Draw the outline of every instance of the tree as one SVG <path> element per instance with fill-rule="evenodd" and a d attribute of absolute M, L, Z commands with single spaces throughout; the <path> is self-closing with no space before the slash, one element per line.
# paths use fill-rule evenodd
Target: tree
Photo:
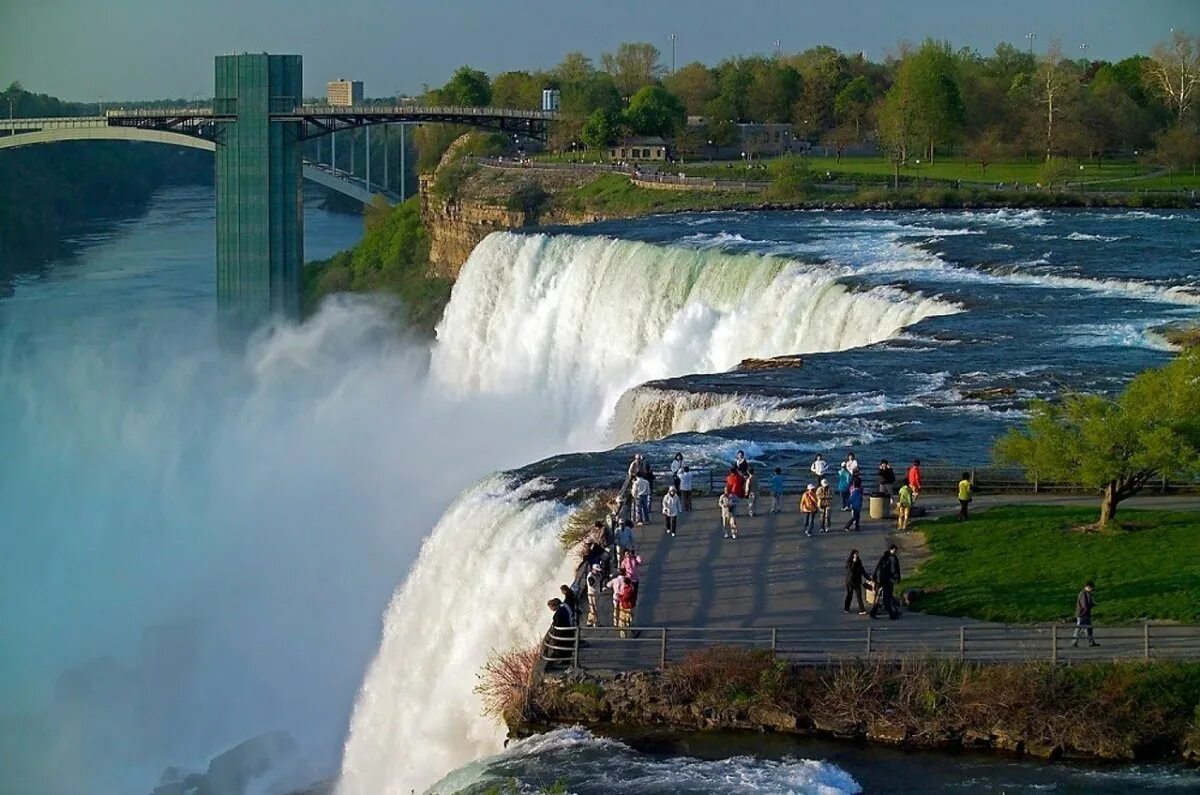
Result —
<path fill-rule="evenodd" d="M 772 160 L 769 165 L 770 183 L 769 191 L 772 196 L 778 198 L 796 198 L 802 195 L 805 189 L 813 182 L 814 174 L 807 159 L 802 156 L 789 154 Z"/>
<path fill-rule="evenodd" d="M 487 75 L 483 72 L 463 65 L 454 74 L 449 82 L 442 88 L 437 91 L 437 101 L 450 105 L 467 106 L 485 106 L 489 104 L 491 97 L 491 88 Z"/>
<path fill-rule="evenodd" d="M 1175 31 L 1170 42 L 1156 44 L 1152 51 L 1152 57 L 1145 65 L 1145 80 L 1163 99 L 1169 108 L 1174 110 L 1177 122 L 1181 122 L 1193 105 L 1197 91 L 1200 87 L 1200 38 L 1190 39 L 1184 31 Z"/>
<path fill-rule="evenodd" d="M 586 147 L 593 149 L 602 149 L 614 143 L 620 135 L 620 118 L 617 113 L 609 109 L 601 108 L 592 113 L 582 127 L 581 136 Z"/>
<path fill-rule="evenodd" d="M 926 144 L 929 161 L 933 163 L 937 145 L 954 141 L 962 131 L 965 115 L 956 66 L 948 43 L 927 39 L 921 46 L 902 58 L 895 85 L 903 85 L 905 93 L 912 107 L 914 130 Z"/>
<path fill-rule="evenodd" d="M 1044 122 L 1044 132 L 1045 158 L 1048 163 L 1057 151 L 1056 126 L 1064 109 L 1069 86 L 1060 46 L 1057 41 L 1053 41 L 1049 47 L 1039 66 L 1034 83 L 1037 100 L 1045 109 Z"/>
<path fill-rule="evenodd" d="M 564 84 L 561 89 L 561 109 L 565 114 L 584 118 L 600 108 L 618 112 L 621 108 L 621 97 L 610 75 L 603 73 L 595 73 L 581 82 Z"/>
<path fill-rule="evenodd" d="M 993 163 L 1003 155 L 1004 149 L 1003 139 L 999 130 L 995 128 L 990 128 L 974 139 L 968 144 L 966 152 L 968 160 L 979 164 L 983 175 L 986 176 L 987 166 Z"/>
<path fill-rule="evenodd" d="M 896 187 L 899 181 L 899 168 L 907 163 L 909 152 L 916 138 L 916 107 L 910 82 L 897 80 L 889 91 L 880 105 L 878 113 L 879 133 L 881 141 L 895 167 Z"/>
<path fill-rule="evenodd" d="M 874 100 L 874 93 L 870 81 L 865 77 L 860 75 L 851 80 L 836 96 L 834 105 L 836 117 L 843 123 L 853 123 L 855 136 L 861 137 L 861 122 L 869 110 Z"/>
<path fill-rule="evenodd" d="M 511 71 L 496 75 L 491 84 L 491 103 L 498 107 L 521 109 L 539 109 L 541 105 L 541 93 L 547 82 L 544 75 L 538 78 L 525 71 Z"/>
<path fill-rule="evenodd" d="M 692 62 L 680 68 L 663 79 L 663 84 L 667 89 L 680 98 L 689 114 L 698 115 L 703 113 L 705 104 L 717 96 L 720 91 L 715 73 L 701 62 Z"/>
<path fill-rule="evenodd" d="M 859 138 L 857 131 L 848 124 L 842 124 L 825 134 L 822 140 L 825 145 L 834 149 L 837 163 L 841 163 L 842 158 L 846 149 L 857 142 Z"/>
<path fill-rule="evenodd" d="M 660 52 L 653 44 L 642 42 L 626 42 L 619 45 L 616 53 L 606 53 L 602 55 L 601 62 L 603 69 L 612 76 L 617 87 L 623 97 L 629 97 L 642 88 L 658 81 L 666 71 L 660 60 Z"/>
<path fill-rule="evenodd" d="M 747 116 L 754 121 L 772 123 L 790 122 L 793 105 L 800 98 L 802 87 L 802 79 L 798 71 L 791 66 L 783 65 L 776 61 L 762 61 L 753 68 L 746 105 Z"/>
<path fill-rule="evenodd" d="M 836 125 L 835 97 L 851 79 L 847 59 L 833 47 L 818 46 L 786 59 L 800 73 L 802 80 L 801 96 L 793 109 L 792 119 L 806 134 L 818 136 Z"/>
<path fill-rule="evenodd" d="M 625 121 L 635 134 L 669 136 L 678 127 L 682 127 L 686 120 L 686 110 L 678 98 L 660 85 L 648 85 L 639 90 L 631 99 L 628 107 L 624 114 Z"/>
<path fill-rule="evenodd" d="M 1175 172 L 1190 167 L 1194 176 L 1200 159 L 1200 137 L 1193 131 L 1187 129 L 1182 125 L 1177 125 L 1156 135 L 1153 161 L 1168 169 L 1168 175 L 1172 180 Z"/>
<path fill-rule="evenodd" d="M 1119 503 L 1141 490 L 1148 483 L 1161 476 L 1190 477 L 1200 472 L 1200 351 L 1192 350 L 1164 366 L 1138 375 L 1118 396 L 1075 394 L 1065 396 L 1060 403 L 1034 402 L 1026 428 L 1010 430 L 995 446 L 994 453 L 999 462 L 1017 465 L 1031 478 L 1072 481 L 1101 492 L 1099 524 L 1104 526 L 1116 516 Z"/>
<path fill-rule="evenodd" d="M 554 69 L 552 75 L 563 83 L 574 84 L 582 83 L 591 78 L 595 71 L 591 59 L 578 50 L 568 53 Z"/>

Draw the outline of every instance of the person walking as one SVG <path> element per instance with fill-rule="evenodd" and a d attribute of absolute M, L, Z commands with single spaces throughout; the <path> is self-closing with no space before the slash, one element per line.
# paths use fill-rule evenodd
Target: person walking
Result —
<path fill-rule="evenodd" d="M 818 510 L 820 514 L 821 528 L 821 533 L 828 533 L 830 528 L 831 510 L 833 497 L 832 490 L 827 479 L 820 479 L 820 485 L 816 491 Z"/>
<path fill-rule="evenodd" d="M 643 525 L 649 520 L 651 493 L 651 488 L 649 480 L 641 472 L 635 478 L 632 491 L 637 507 L 637 525 Z"/>
<path fill-rule="evenodd" d="M 894 504 L 894 494 L 896 478 L 895 472 L 888 461 L 885 459 L 880 462 L 878 473 L 878 486 L 879 492 L 888 498 L 889 507 Z"/>
<path fill-rule="evenodd" d="M 722 527 L 725 538 L 737 539 L 737 528 L 734 513 L 736 505 L 736 498 L 728 484 L 723 493 L 719 498 L 719 504 L 721 511 Z"/>
<path fill-rule="evenodd" d="M 735 465 L 730 468 L 726 478 L 726 485 L 730 490 L 734 498 L 734 502 L 744 494 L 745 484 L 744 478 Z"/>
<path fill-rule="evenodd" d="M 969 472 L 963 472 L 957 488 L 957 494 L 960 507 L 958 517 L 959 521 L 964 521 L 968 519 L 968 508 L 972 498 L 972 492 L 973 488 Z"/>
<path fill-rule="evenodd" d="M 747 515 L 752 518 L 755 516 L 755 508 L 758 486 L 757 479 L 754 468 L 750 467 L 747 471 L 744 482 L 744 495 L 747 501 Z"/>
<path fill-rule="evenodd" d="M 906 480 L 912 492 L 914 505 L 917 498 L 919 498 L 922 488 L 921 467 L 921 463 L 919 459 L 913 459 L 912 463 L 908 469 L 906 475 Z"/>
<path fill-rule="evenodd" d="M 692 508 L 693 485 L 694 473 L 690 470 L 690 466 L 684 466 L 681 471 L 679 477 L 679 488 L 682 499 L 682 508 L 684 512 L 690 512 Z"/>
<path fill-rule="evenodd" d="M 910 486 L 905 481 L 900 488 L 897 497 L 897 529 L 901 531 L 907 531 L 909 527 L 910 513 L 914 498 L 913 492 Z"/>
<path fill-rule="evenodd" d="M 802 494 L 800 500 L 799 509 L 804 518 L 804 528 L 806 537 L 811 537 L 815 522 L 818 510 L 818 503 L 815 485 L 810 483 Z"/>
<path fill-rule="evenodd" d="M 598 605 L 599 593 L 604 584 L 602 564 L 592 565 L 586 578 L 588 609 L 586 626 L 591 627 L 599 626 L 598 620 Z"/>
<path fill-rule="evenodd" d="M 844 531 L 849 532 L 852 525 L 855 532 L 860 531 L 860 519 L 863 500 L 863 490 L 861 484 L 861 480 L 856 478 L 851 485 L 848 499 L 851 516 L 845 526 Z"/>
<path fill-rule="evenodd" d="M 617 532 L 615 538 L 616 553 L 618 564 L 626 552 L 633 551 L 635 546 L 634 537 L 632 526 L 624 522 Z"/>
<path fill-rule="evenodd" d="M 892 543 L 878 561 L 872 577 L 876 590 L 876 597 L 870 612 L 871 618 L 876 618 L 881 606 L 886 609 L 891 619 L 896 621 L 900 616 L 894 596 L 894 585 L 901 580 L 900 564 L 896 552 L 898 547 Z"/>
<path fill-rule="evenodd" d="M 663 497 L 661 510 L 665 520 L 665 531 L 672 537 L 676 536 L 678 517 L 682 509 L 682 501 L 678 494 L 675 486 L 671 486 L 665 496 Z"/>
<path fill-rule="evenodd" d="M 823 455 L 818 453 L 815 458 L 810 467 L 810 472 L 818 479 L 823 478 L 828 470 L 828 462 L 824 460 Z"/>
<path fill-rule="evenodd" d="M 680 474 L 684 467 L 684 461 L 682 453 L 677 452 L 671 462 L 670 469 L 674 485 L 677 490 L 680 489 Z"/>
<path fill-rule="evenodd" d="M 859 474 L 860 467 L 858 462 L 854 453 L 848 451 L 846 460 L 843 462 L 846 468 L 850 473 L 852 477 Z"/>
<path fill-rule="evenodd" d="M 783 494 L 784 484 L 781 468 L 776 467 L 772 476 L 769 482 L 769 486 L 772 497 L 772 501 L 770 513 L 775 514 L 779 512 Z"/>
<path fill-rule="evenodd" d="M 850 554 L 845 564 L 845 586 L 846 590 L 843 613 L 849 613 L 853 596 L 857 599 L 858 615 L 866 615 L 863 588 L 868 579 L 864 565 L 857 549 L 853 549 Z"/>
<path fill-rule="evenodd" d="M 1078 593 L 1075 613 L 1076 625 L 1073 636 L 1072 646 L 1077 647 L 1081 633 L 1086 632 L 1089 647 L 1095 647 L 1099 645 L 1094 639 L 1092 620 L 1092 611 L 1095 603 L 1094 592 L 1094 581 L 1086 581 L 1084 588 Z"/>
<path fill-rule="evenodd" d="M 850 511 L 849 503 L 850 489 L 852 481 L 852 476 L 846 467 L 845 463 L 842 463 L 839 468 L 838 475 L 838 489 L 842 502 L 842 512 Z"/>

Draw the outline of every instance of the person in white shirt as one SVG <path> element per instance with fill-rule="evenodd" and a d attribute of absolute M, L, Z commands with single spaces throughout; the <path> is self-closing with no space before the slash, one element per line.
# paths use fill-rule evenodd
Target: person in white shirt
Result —
<path fill-rule="evenodd" d="M 818 479 L 824 476 L 828 469 L 828 462 L 826 462 L 821 454 L 817 454 L 810 468 L 810 470 Z"/>
<path fill-rule="evenodd" d="M 650 507 L 651 489 L 649 481 L 642 475 L 638 474 L 635 479 L 632 489 L 632 493 L 635 499 L 637 510 L 637 525 L 644 525 L 649 519 Z"/>
<path fill-rule="evenodd" d="M 670 470 L 675 488 L 678 490 L 680 489 L 680 473 L 684 467 L 684 461 L 682 453 L 676 453 L 670 464 Z"/>
<path fill-rule="evenodd" d="M 692 508 L 693 479 L 694 475 L 691 471 L 689 466 L 684 466 L 679 474 L 679 491 L 682 498 L 682 507 L 684 512 L 690 512 Z"/>
<path fill-rule="evenodd" d="M 737 528 L 734 513 L 737 499 L 729 486 L 726 486 L 724 492 L 719 498 L 719 504 L 721 511 L 722 527 L 724 534 L 724 538 L 731 538 L 736 540 L 737 536 Z"/>
<path fill-rule="evenodd" d="M 673 537 L 676 537 L 678 515 L 682 510 L 682 502 L 676 489 L 675 486 L 671 486 L 662 501 L 662 513 L 665 519 L 665 531 Z"/>
<path fill-rule="evenodd" d="M 859 473 L 859 464 L 854 454 L 852 453 L 848 453 L 845 463 L 846 468 L 850 473 L 852 478 Z"/>

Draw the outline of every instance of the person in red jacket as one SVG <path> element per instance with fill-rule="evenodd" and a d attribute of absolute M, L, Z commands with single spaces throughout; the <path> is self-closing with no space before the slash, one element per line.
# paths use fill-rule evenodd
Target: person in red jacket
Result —
<path fill-rule="evenodd" d="M 745 482 L 743 476 L 736 465 L 731 467 L 726 479 L 726 484 L 730 489 L 732 494 L 739 498 L 745 495 Z"/>
<path fill-rule="evenodd" d="M 919 495 L 922 489 L 921 478 L 920 459 L 914 459 L 911 466 L 907 469 L 907 482 L 913 493 L 913 500 L 915 501 Z"/>

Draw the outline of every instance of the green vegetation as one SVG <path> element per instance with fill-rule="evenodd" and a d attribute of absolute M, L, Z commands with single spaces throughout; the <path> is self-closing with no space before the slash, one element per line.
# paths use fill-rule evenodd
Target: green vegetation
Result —
<path fill-rule="evenodd" d="M 395 207 L 389 207 L 380 200 L 369 208 L 365 217 L 365 233 L 361 242 L 353 249 L 341 252 L 327 260 L 308 263 L 304 269 L 305 311 L 313 311 L 324 296 L 337 292 L 381 291 L 397 296 L 406 308 L 408 324 L 420 332 L 431 333 L 448 301 L 452 281 L 431 271 L 428 260 L 428 237 L 421 224 L 418 198 L 414 197 Z"/>
<path fill-rule="evenodd" d="M 1077 593 L 1085 581 L 1094 580 L 1097 586 L 1095 619 L 1100 626 L 1148 619 L 1200 622 L 1200 512 L 1129 511 L 1121 523 L 1099 533 L 1080 528 L 1095 516 L 1089 510 L 1055 507 L 1007 507 L 987 509 L 963 523 L 945 520 L 917 524 L 928 540 L 930 557 L 903 585 L 926 589 L 918 608 L 925 612 L 1004 622 L 1042 622 L 1072 618 Z"/>
<path fill-rule="evenodd" d="M 1200 351 L 1191 350 L 1164 366 L 1141 373 L 1118 395 L 1067 395 L 1058 404 L 1035 400 L 1026 429 L 1013 429 L 995 443 L 997 461 L 1021 467 L 1028 476 L 1077 482 L 1102 492 L 1099 525 L 1106 525 L 1116 514 L 1119 503 L 1162 474 L 1185 478 L 1200 473 Z"/>
<path fill-rule="evenodd" d="M 760 202 L 763 198 L 757 194 L 725 191 L 718 192 L 646 189 L 635 186 L 626 175 L 610 173 L 601 176 L 589 183 L 556 199 L 561 206 L 571 211 L 588 211 L 611 215 L 628 215 L 679 210 L 695 210 L 718 209 Z"/>
<path fill-rule="evenodd" d="M 803 197 L 804 191 L 814 182 L 814 174 L 806 158 L 798 156 L 791 155 L 778 158 L 772 161 L 769 168 L 771 183 L 768 193 L 772 198 L 787 199 L 794 199 Z"/>

